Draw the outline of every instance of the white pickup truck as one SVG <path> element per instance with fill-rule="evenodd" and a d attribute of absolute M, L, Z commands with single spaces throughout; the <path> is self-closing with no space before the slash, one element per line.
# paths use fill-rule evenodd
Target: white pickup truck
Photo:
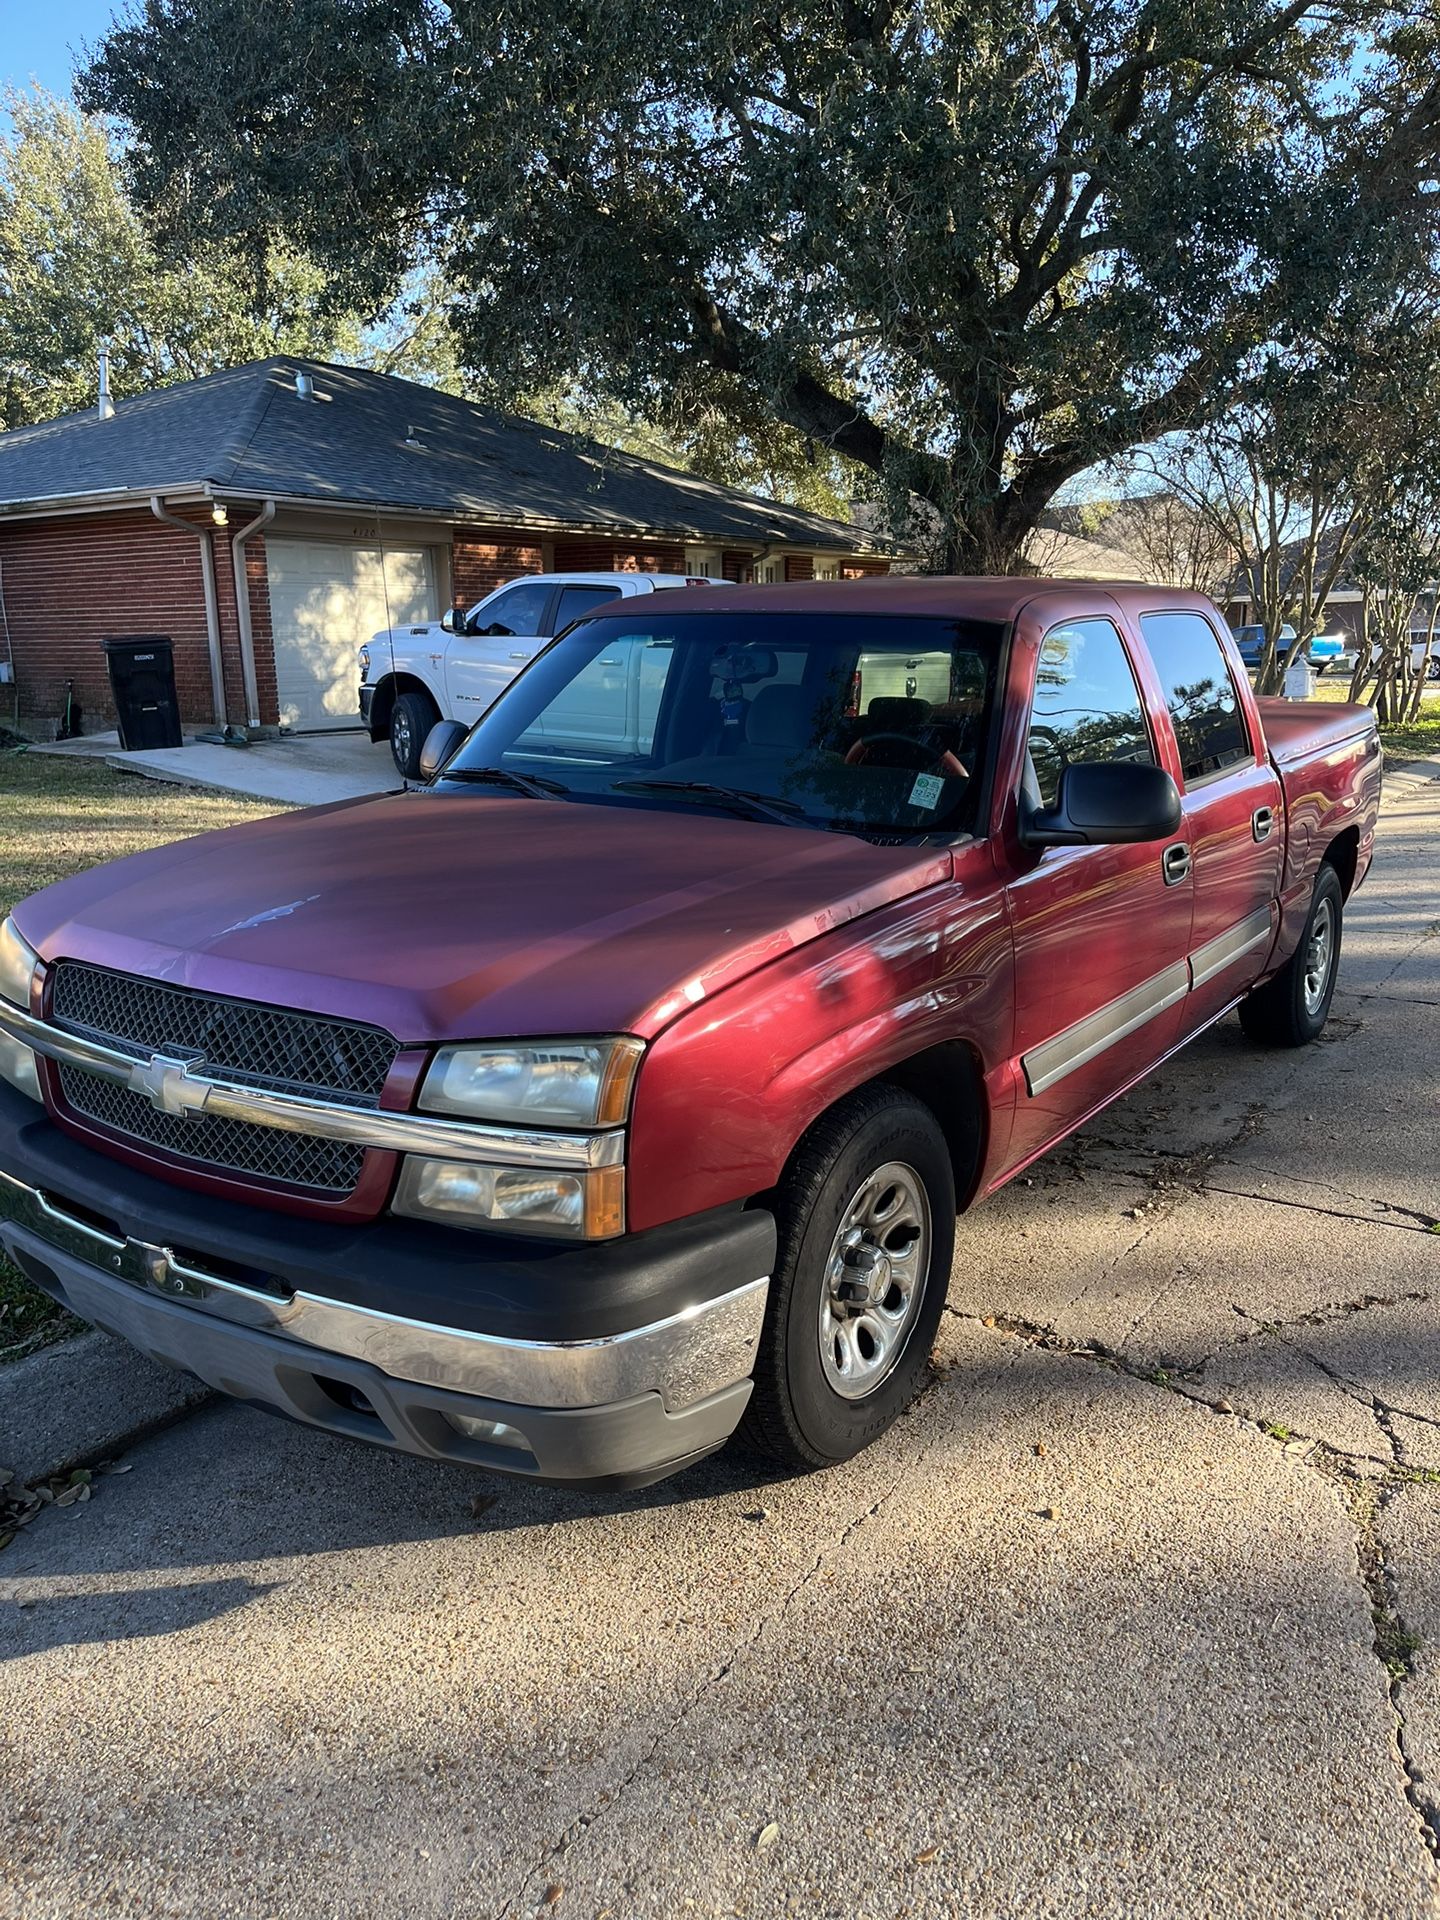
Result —
<path fill-rule="evenodd" d="M 471 726 L 548 640 L 599 603 L 671 587 L 716 586 L 720 582 L 674 574 L 627 572 L 530 574 L 496 588 L 466 612 L 457 607 L 437 622 L 382 630 L 359 650 L 361 716 L 373 742 L 388 738 L 397 769 L 405 778 L 418 778 L 422 746 L 432 726 L 443 717 Z"/>

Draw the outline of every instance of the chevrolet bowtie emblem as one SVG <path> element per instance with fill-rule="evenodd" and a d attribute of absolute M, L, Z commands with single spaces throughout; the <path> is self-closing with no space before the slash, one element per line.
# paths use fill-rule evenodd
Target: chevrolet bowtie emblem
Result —
<path fill-rule="evenodd" d="M 157 1110 L 176 1117 L 199 1114 L 204 1108 L 209 1088 L 192 1077 L 192 1070 L 204 1063 L 196 1059 L 186 1060 L 157 1053 L 147 1061 L 137 1063 L 131 1070 L 128 1084 L 131 1091 L 146 1097 Z"/>

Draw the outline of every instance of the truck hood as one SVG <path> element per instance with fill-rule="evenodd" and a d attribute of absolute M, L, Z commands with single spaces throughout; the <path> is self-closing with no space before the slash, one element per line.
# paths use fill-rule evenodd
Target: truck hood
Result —
<path fill-rule="evenodd" d="M 746 974 L 846 921 L 950 877 L 949 850 L 874 846 L 853 837 L 704 814 L 536 800 L 492 793 L 445 795 L 424 791 L 342 803 L 227 829 L 94 868 L 35 895 L 15 911 L 18 928 L 48 961 L 68 957 L 201 990 L 378 1024 L 404 1043 L 507 1036 L 628 1031 L 650 1036 L 675 1016 Z"/>

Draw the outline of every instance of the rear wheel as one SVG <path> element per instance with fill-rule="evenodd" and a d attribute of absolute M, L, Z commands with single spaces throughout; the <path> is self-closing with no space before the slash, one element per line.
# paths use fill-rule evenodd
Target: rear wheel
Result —
<path fill-rule="evenodd" d="M 1316 1039 L 1326 1024 L 1337 975 L 1342 933 L 1343 889 L 1334 867 L 1326 864 L 1318 876 L 1306 925 L 1293 956 L 1274 977 L 1240 1003 L 1240 1022 L 1247 1036 L 1261 1045 L 1296 1048 Z"/>
<path fill-rule="evenodd" d="M 847 1460 L 885 1431 L 912 1400 L 923 1378 L 948 1286 L 955 1226 L 953 1174 L 945 1138 L 929 1109 L 898 1089 L 883 1087 L 858 1092 L 816 1123 L 795 1154 L 776 1195 L 779 1247 L 751 1401 L 741 1435 L 787 1468 L 803 1470 Z"/>
<path fill-rule="evenodd" d="M 420 758 L 426 737 L 440 717 L 434 702 L 424 693 L 412 691 L 399 695 L 394 701 L 390 718 L 389 737 L 392 756 L 399 772 L 406 779 L 418 779 L 420 772 Z"/>

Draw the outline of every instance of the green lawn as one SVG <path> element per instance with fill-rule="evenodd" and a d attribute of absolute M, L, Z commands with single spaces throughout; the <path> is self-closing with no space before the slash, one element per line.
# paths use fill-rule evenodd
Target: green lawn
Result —
<path fill-rule="evenodd" d="M 18 750 L 0 751 L 0 914 L 35 890 L 95 864 L 161 844 L 277 811 L 275 806 L 163 783 L 94 764 Z M 15 1358 L 65 1334 L 76 1323 L 0 1259 L 0 1362 Z"/>

